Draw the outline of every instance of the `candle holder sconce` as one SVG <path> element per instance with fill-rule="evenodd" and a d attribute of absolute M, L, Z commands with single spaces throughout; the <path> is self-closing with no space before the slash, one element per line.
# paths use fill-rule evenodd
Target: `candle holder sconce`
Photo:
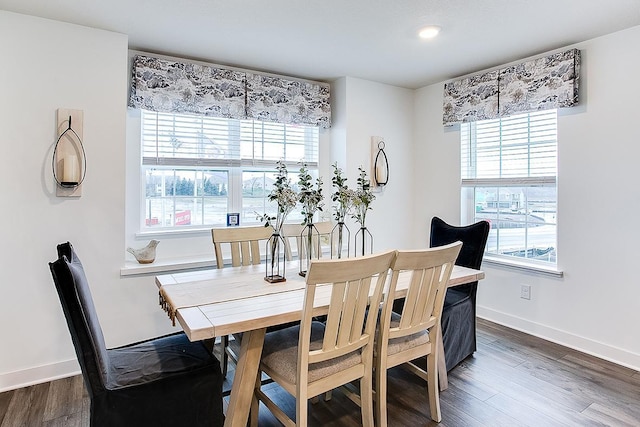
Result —
<path fill-rule="evenodd" d="M 56 196 L 63 197 L 80 197 L 82 193 L 82 184 L 86 175 L 86 155 L 82 141 L 83 123 L 83 110 L 58 109 L 56 119 L 58 136 L 53 150 L 52 167 L 53 176 L 56 183 Z"/>
<path fill-rule="evenodd" d="M 378 136 L 373 136 L 371 144 L 372 144 L 371 155 L 372 162 L 371 169 L 371 187 L 381 189 L 388 184 L 389 176 L 389 166 L 386 154 L 384 150 L 385 146 L 385 142 L 383 138 Z"/>

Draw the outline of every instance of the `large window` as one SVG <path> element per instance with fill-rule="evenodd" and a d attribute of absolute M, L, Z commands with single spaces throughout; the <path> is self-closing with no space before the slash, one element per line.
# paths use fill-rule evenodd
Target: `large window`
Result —
<path fill-rule="evenodd" d="M 289 125 L 251 120 L 241 120 L 189 115 L 151 112 L 142 110 L 142 181 L 145 207 L 142 211 L 141 226 L 142 230 L 192 228 L 226 224 L 226 213 L 239 211 L 241 224 L 257 223 L 256 213 L 275 213 L 276 206 L 266 199 L 274 181 L 275 163 L 282 159 L 289 167 L 292 183 L 296 182 L 300 162 L 304 161 L 313 172 L 317 175 L 318 159 L 319 129 L 313 126 Z M 294 221 L 299 214 L 294 212 L 288 217 Z"/>
<path fill-rule="evenodd" d="M 557 116 L 556 109 L 510 116 L 506 118 L 461 124 L 461 158 L 463 217 L 468 221 L 488 220 L 491 226 L 487 247 L 488 254 L 500 257 L 514 257 L 529 262 L 556 263 L 557 215 Z"/>

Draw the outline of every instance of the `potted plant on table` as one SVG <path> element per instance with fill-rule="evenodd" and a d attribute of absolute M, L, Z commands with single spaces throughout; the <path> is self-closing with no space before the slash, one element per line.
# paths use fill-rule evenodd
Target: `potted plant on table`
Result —
<path fill-rule="evenodd" d="M 364 169 L 360 165 L 359 169 L 359 176 L 357 179 L 357 187 L 353 199 L 354 213 L 351 217 L 359 223 L 360 227 L 354 238 L 355 256 L 359 252 L 365 256 L 366 241 L 369 240 L 370 253 L 373 253 L 373 237 L 365 225 L 367 211 L 373 208 L 369 207 L 375 198 L 370 187 L 370 182 Z M 361 250 L 358 250 L 359 245 Z"/>
<path fill-rule="evenodd" d="M 322 178 L 316 178 L 314 187 L 313 182 L 313 178 L 310 174 L 306 163 L 303 163 L 299 173 L 298 187 L 299 186 L 298 200 L 302 205 L 303 225 L 305 226 L 300 237 L 301 241 L 306 248 L 306 256 L 299 256 L 300 264 L 300 268 L 299 275 L 305 276 L 314 252 L 317 258 L 320 254 L 320 238 L 318 230 L 313 223 L 313 219 L 316 211 L 321 211 L 324 204 L 322 192 Z M 317 247 L 313 244 L 317 242 Z"/>
<path fill-rule="evenodd" d="M 285 245 L 284 238 L 281 233 L 282 227 L 288 214 L 295 208 L 297 201 L 297 195 L 291 186 L 286 164 L 282 161 L 278 161 L 276 167 L 276 179 L 272 189 L 268 196 L 268 200 L 277 203 L 277 209 L 275 217 L 267 214 L 259 215 L 258 219 L 264 222 L 266 226 L 273 226 L 273 233 L 271 237 L 267 242 L 266 261 L 267 273 L 266 271 L 265 280 L 272 283 L 285 281 Z"/>
<path fill-rule="evenodd" d="M 336 247 L 335 252 L 338 259 L 342 257 L 344 237 L 346 231 L 346 235 L 347 248 L 346 252 L 348 257 L 349 249 L 350 231 L 345 222 L 346 216 L 350 213 L 353 203 L 355 194 L 353 190 L 349 189 L 346 183 L 347 179 L 343 175 L 343 171 L 338 167 L 337 162 L 332 165 L 334 171 L 334 175 L 332 179 L 332 184 L 335 190 L 332 196 L 332 201 L 337 203 L 334 206 L 334 217 L 337 222 L 332 231 L 331 236 L 331 257 L 334 258 L 334 241 Z"/>

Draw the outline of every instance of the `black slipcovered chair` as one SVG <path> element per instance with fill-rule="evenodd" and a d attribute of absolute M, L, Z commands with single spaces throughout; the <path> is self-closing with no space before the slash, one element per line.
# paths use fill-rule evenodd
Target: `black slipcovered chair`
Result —
<path fill-rule="evenodd" d="M 222 405 L 222 378 L 219 361 L 201 342 L 190 342 L 184 333 L 173 334 L 107 350 L 92 299 L 88 283 L 81 263 L 69 242 L 58 245 L 58 260 L 49 264 L 85 382 L 90 398 L 90 426 L 222 426 L 224 421 Z"/>
<path fill-rule="evenodd" d="M 445 298 L 441 320 L 446 368 L 449 371 L 470 355 L 476 351 L 476 300 L 478 281 L 453 287 L 448 289 Z M 482 221 L 466 226 L 456 226 L 450 225 L 438 217 L 434 217 L 431 222 L 430 247 L 446 245 L 461 240 L 463 244 L 455 264 L 461 266 L 476 269 L 480 269 L 490 228 L 489 222 Z"/>

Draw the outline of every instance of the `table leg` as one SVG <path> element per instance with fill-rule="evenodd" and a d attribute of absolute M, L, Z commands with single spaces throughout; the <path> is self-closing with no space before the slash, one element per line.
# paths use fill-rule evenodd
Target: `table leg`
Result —
<path fill-rule="evenodd" d="M 440 391 L 445 391 L 448 387 L 448 380 L 446 366 L 442 334 L 442 328 L 440 327 L 437 332 L 437 352 L 438 362 L 437 360 L 438 368 L 438 374 Z"/>
<path fill-rule="evenodd" d="M 243 333 L 239 357 L 234 376 L 230 397 L 230 401 L 227 412 L 224 426 L 229 427 L 233 426 L 240 427 L 245 427 L 249 416 L 250 408 L 262 351 L 266 328 L 249 331 Z"/>

